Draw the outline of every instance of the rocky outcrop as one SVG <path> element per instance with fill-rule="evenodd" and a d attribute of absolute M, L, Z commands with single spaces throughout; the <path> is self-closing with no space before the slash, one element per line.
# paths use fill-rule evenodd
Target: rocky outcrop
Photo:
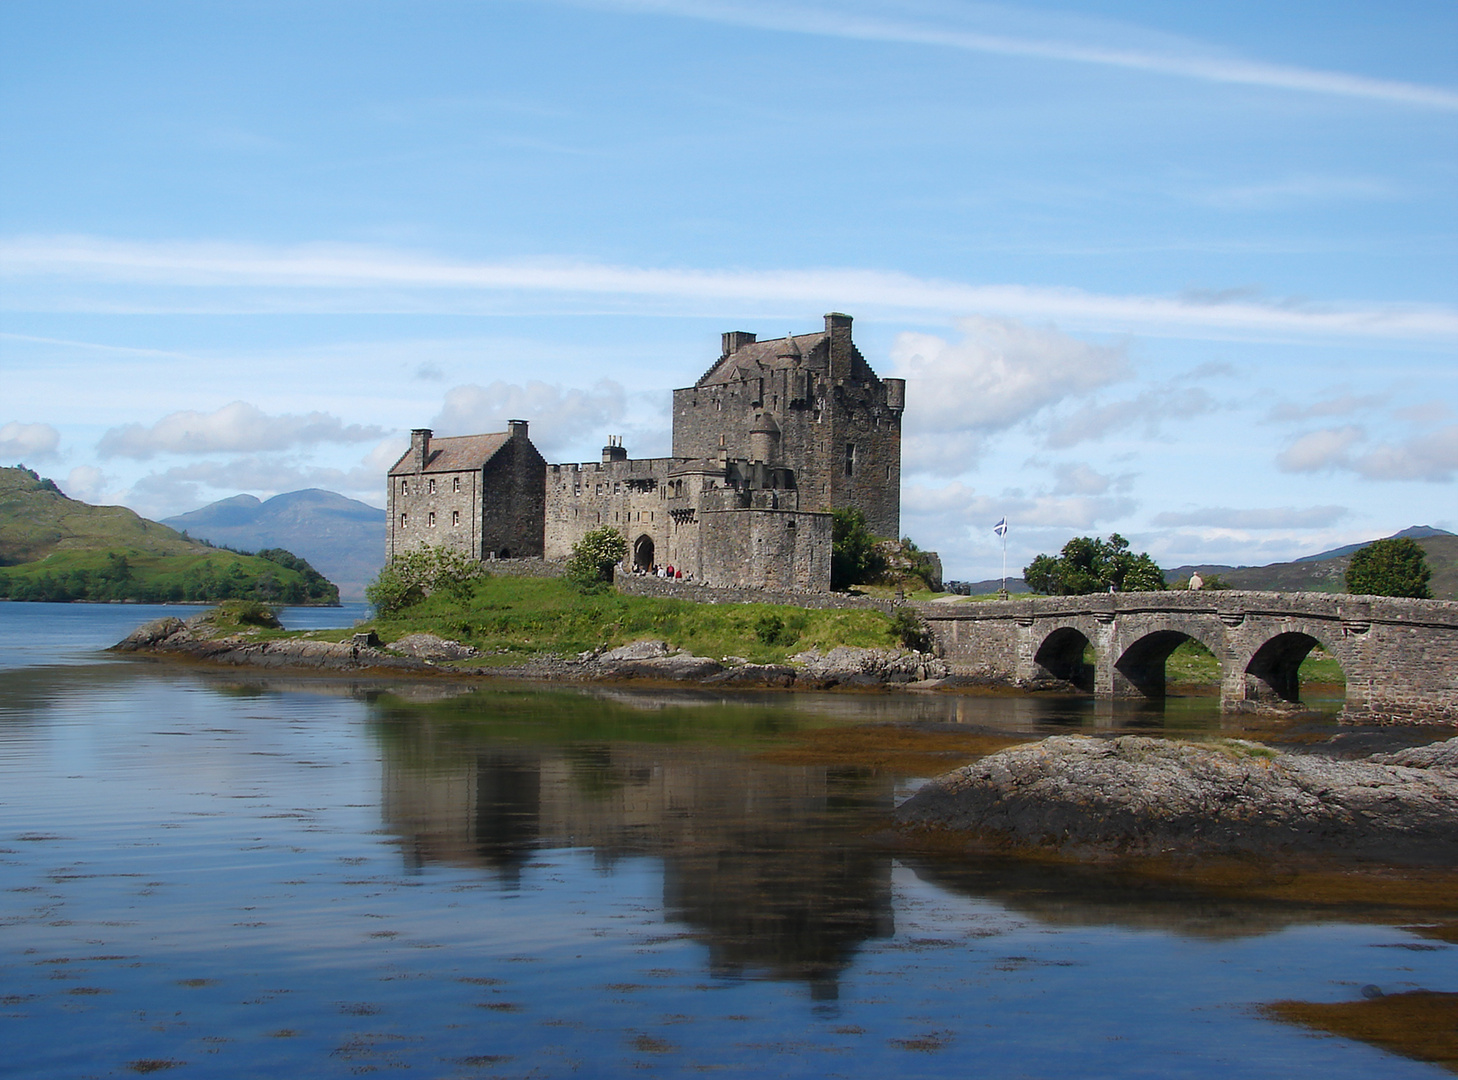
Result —
<path fill-rule="evenodd" d="M 1066 853 L 1125 855 L 1327 853 L 1401 862 L 1450 864 L 1458 859 L 1458 740 L 1356 761 L 1280 753 L 1239 739 L 1197 744 L 1128 735 L 1110 739 L 1062 736 L 1004 750 L 929 782 L 896 812 L 901 825 L 958 831 L 991 846 L 1051 849 Z"/>
<path fill-rule="evenodd" d="M 168 655 L 226 665 L 268 668 L 350 670 L 385 667 L 401 670 L 414 670 L 427 666 L 425 661 L 387 653 L 372 634 L 360 634 L 346 642 L 333 642 L 304 638 L 283 638 L 261 639 L 249 632 L 229 632 L 212 625 L 205 614 L 185 621 L 168 617 L 144 624 L 115 646 L 113 651 Z"/>
<path fill-rule="evenodd" d="M 431 633 L 415 633 L 396 640 L 389 645 L 392 650 L 417 659 L 431 661 L 450 661 L 474 658 L 479 655 L 479 650 L 455 640 L 442 638 Z"/>
<path fill-rule="evenodd" d="M 870 686 L 892 683 L 904 684 L 944 678 L 950 673 L 946 663 L 933 655 L 925 653 L 838 646 L 823 654 L 816 649 L 801 653 L 791 659 L 799 669 L 798 682 L 811 685 L 830 686 Z"/>

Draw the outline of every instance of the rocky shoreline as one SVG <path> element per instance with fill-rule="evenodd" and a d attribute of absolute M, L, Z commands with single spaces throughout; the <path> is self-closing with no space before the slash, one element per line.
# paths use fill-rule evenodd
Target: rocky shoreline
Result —
<path fill-rule="evenodd" d="M 208 662 L 221 665 L 356 673 L 370 671 L 415 676 L 485 677 L 588 682 L 646 681 L 746 688 L 793 688 L 802 690 L 899 688 L 932 689 L 952 684 L 946 663 L 931 654 L 840 646 L 823 653 L 811 649 L 782 664 L 756 664 L 739 657 L 711 658 L 676 650 L 659 640 L 645 640 L 608 650 L 596 650 L 571 657 L 544 657 L 517 664 L 503 664 L 465 644 L 425 633 L 411 634 L 386 644 L 372 632 L 356 634 L 349 641 L 333 642 L 303 637 L 267 638 L 247 631 L 221 632 L 201 616 L 186 621 L 170 616 L 143 625 L 114 647 L 112 651 Z"/>
<path fill-rule="evenodd" d="M 1000 751 L 934 779 L 897 809 L 897 823 L 908 832 L 923 830 L 951 834 L 972 845 L 996 849 L 1054 852 L 1072 857 L 1263 856 L 1314 854 L 1430 866 L 1458 866 L 1458 739 L 1354 760 L 1278 752 L 1260 744 L 1235 739 L 1200 743 L 1135 736 L 1104 737 L 1058 736 Z"/>

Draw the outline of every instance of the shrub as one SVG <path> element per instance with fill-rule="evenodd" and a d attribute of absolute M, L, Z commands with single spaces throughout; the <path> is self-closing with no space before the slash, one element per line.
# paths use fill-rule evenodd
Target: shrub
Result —
<path fill-rule="evenodd" d="M 565 577 L 580 590 L 589 592 L 602 591 L 604 586 L 612 581 L 613 569 L 627 554 L 627 541 L 618 530 L 607 526 L 587 532 L 575 545 L 566 565 Z"/>
<path fill-rule="evenodd" d="M 426 546 L 403 552 L 383 568 L 365 590 L 366 598 L 380 615 L 388 615 L 405 609 L 436 593 L 458 600 L 468 598 L 476 581 L 486 575 L 482 565 L 465 553 L 453 549 Z"/>
<path fill-rule="evenodd" d="M 1389 538 L 1376 541 L 1353 554 L 1345 575 L 1347 590 L 1354 594 L 1431 599 L 1429 586 L 1431 571 L 1427 564 L 1424 549 L 1411 538 Z"/>
<path fill-rule="evenodd" d="M 915 611 L 909 608 L 898 608 L 892 617 L 892 631 L 905 648 L 921 652 L 931 651 L 933 642 L 932 635 Z"/>
<path fill-rule="evenodd" d="M 877 540 L 868 529 L 863 512 L 858 507 L 833 510 L 831 589 L 843 590 L 852 585 L 867 583 L 879 577 L 886 570 L 886 559 L 877 546 Z"/>

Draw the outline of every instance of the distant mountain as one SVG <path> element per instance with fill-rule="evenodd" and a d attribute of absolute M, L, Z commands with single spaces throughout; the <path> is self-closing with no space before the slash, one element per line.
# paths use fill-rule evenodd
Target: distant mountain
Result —
<path fill-rule="evenodd" d="M 1451 532 L 1429 526 L 1413 526 L 1393 534 L 1390 538 L 1409 538 L 1417 540 L 1433 537 L 1454 536 Z M 1316 554 L 1302 557 L 1292 561 L 1299 562 L 1319 561 L 1350 556 L 1369 542 L 1351 544 Z"/>
<path fill-rule="evenodd" d="M 1232 588 L 1267 591 L 1311 591 L 1336 593 L 1345 591 L 1345 574 L 1352 553 L 1367 545 L 1360 542 L 1287 562 L 1258 567 L 1238 567 L 1210 564 L 1188 565 L 1165 570 L 1165 579 L 1170 582 L 1185 579 L 1196 569 L 1204 578 L 1216 574 Z M 1426 526 L 1415 526 L 1392 535 L 1414 538 L 1424 550 L 1432 573 L 1430 588 L 1435 599 L 1458 600 L 1458 535 Z"/>
<path fill-rule="evenodd" d="M 362 599 L 365 584 L 374 577 L 384 562 L 385 532 L 385 511 L 334 492 L 318 489 L 308 489 L 274 496 L 266 501 L 244 494 L 215 502 L 195 511 L 165 519 L 162 523 L 186 532 L 188 536 L 245 551 L 281 547 L 298 554 L 340 587 L 341 597 L 346 600 Z"/>

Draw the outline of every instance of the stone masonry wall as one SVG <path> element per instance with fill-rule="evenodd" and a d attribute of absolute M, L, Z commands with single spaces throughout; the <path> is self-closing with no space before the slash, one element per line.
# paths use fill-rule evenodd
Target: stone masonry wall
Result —
<path fill-rule="evenodd" d="M 389 477 L 389 496 L 387 500 L 387 560 L 406 550 L 423 546 L 442 546 L 479 559 L 481 552 L 481 475 L 478 470 L 445 473 L 396 475 Z"/>

